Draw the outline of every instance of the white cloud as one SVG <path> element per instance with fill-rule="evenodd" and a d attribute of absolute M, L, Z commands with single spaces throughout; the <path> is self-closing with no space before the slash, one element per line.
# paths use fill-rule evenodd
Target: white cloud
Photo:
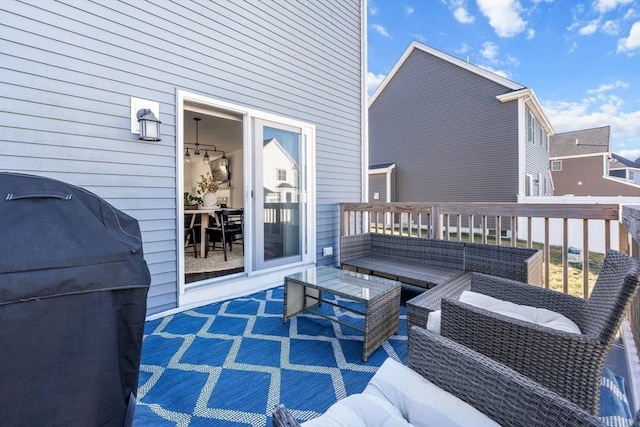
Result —
<path fill-rule="evenodd" d="M 619 151 L 613 151 L 617 154 L 623 157 L 628 159 L 633 160 L 640 158 L 640 148 L 636 149 L 623 149 Z M 637 145 L 640 145 L 640 141 L 638 141 Z"/>
<path fill-rule="evenodd" d="M 534 29 L 528 29 L 527 32 L 527 39 L 530 40 L 534 38 L 536 33 Z"/>
<path fill-rule="evenodd" d="M 578 32 L 581 35 L 591 35 L 595 33 L 598 29 L 599 27 L 600 21 L 601 20 L 597 19 L 591 21 L 581 28 Z"/>
<path fill-rule="evenodd" d="M 408 16 L 412 15 L 414 11 L 414 8 L 410 6 L 405 6 L 405 11 L 407 15 Z"/>
<path fill-rule="evenodd" d="M 620 32 L 620 27 L 617 21 L 609 20 L 602 25 L 601 30 L 607 34 L 612 35 L 616 35 Z"/>
<path fill-rule="evenodd" d="M 507 55 L 507 58 L 506 63 L 509 65 L 518 67 L 520 64 L 520 63 L 519 59 L 510 55 Z"/>
<path fill-rule="evenodd" d="M 475 17 L 469 14 L 469 13 L 464 7 L 460 6 L 460 7 L 456 8 L 453 13 L 455 19 L 460 23 L 465 24 L 469 24 L 474 22 L 475 21 Z"/>
<path fill-rule="evenodd" d="M 612 151 L 617 152 L 628 145 L 635 149 L 640 133 L 640 110 L 628 112 L 622 111 L 623 101 L 615 95 L 588 97 L 580 101 L 542 101 L 543 107 L 557 133 L 611 125 L 611 139 Z M 598 90 L 611 85 L 602 85 Z"/>
<path fill-rule="evenodd" d="M 640 13 L 634 9 L 632 8 L 630 8 L 625 14 L 623 18 L 623 20 L 631 20 L 636 18 L 640 16 Z"/>
<path fill-rule="evenodd" d="M 377 15 L 378 11 L 379 10 L 375 7 L 370 7 L 369 10 L 370 15 L 374 16 Z"/>
<path fill-rule="evenodd" d="M 490 66 L 482 65 L 477 65 L 481 68 L 491 72 L 505 78 L 510 79 L 511 79 L 510 73 L 508 71 L 504 70 L 499 70 L 494 68 Z"/>
<path fill-rule="evenodd" d="M 599 94 L 604 93 L 617 88 L 623 88 L 625 89 L 629 87 L 629 83 L 618 80 L 613 83 L 609 84 L 604 84 L 595 89 L 591 89 L 587 90 L 588 95 L 589 94 Z"/>
<path fill-rule="evenodd" d="M 496 62 L 498 57 L 499 49 L 498 45 L 494 43 L 490 42 L 485 42 L 482 46 L 480 53 L 482 57 L 492 62 Z"/>
<path fill-rule="evenodd" d="M 632 3 L 635 0 L 596 0 L 593 4 L 594 9 L 600 13 L 603 14 L 612 10 L 621 5 Z"/>
<path fill-rule="evenodd" d="M 384 27 L 384 26 L 377 24 L 373 24 L 372 27 L 374 30 L 378 32 L 382 36 L 390 38 L 390 35 Z"/>
<path fill-rule="evenodd" d="M 631 54 L 637 53 L 640 49 L 640 21 L 633 23 L 627 38 L 621 38 L 618 42 L 617 52 L 628 52 Z"/>
<path fill-rule="evenodd" d="M 374 93 L 377 88 L 387 75 L 383 74 L 376 74 L 371 72 L 367 72 L 366 80 L 367 92 L 369 97 Z"/>
<path fill-rule="evenodd" d="M 483 15 L 489 19 L 489 23 L 498 36 L 507 38 L 512 37 L 520 33 L 526 29 L 527 22 L 523 20 L 519 13 L 523 10 L 520 4 L 517 0 L 505 0 L 501 1 L 489 0 L 477 0 L 478 5 Z"/>
<path fill-rule="evenodd" d="M 471 47 L 466 43 L 463 42 L 462 46 L 458 49 L 457 48 L 456 52 L 463 55 L 471 51 Z"/>

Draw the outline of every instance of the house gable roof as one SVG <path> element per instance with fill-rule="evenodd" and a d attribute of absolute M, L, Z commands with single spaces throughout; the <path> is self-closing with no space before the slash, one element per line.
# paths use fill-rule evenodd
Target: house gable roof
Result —
<path fill-rule="evenodd" d="M 639 159 L 635 161 L 625 158 L 617 154 L 612 153 L 612 158 L 614 161 L 610 164 L 610 168 L 629 168 L 640 169 L 640 164 Z"/>
<path fill-rule="evenodd" d="M 369 100 L 368 107 L 370 108 L 378 97 L 412 53 L 417 50 L 427 53 L 496 83 L 512 91 L 498 96 L 497 99 L 502 102 L 506 102 L 523 99 L 538 120 L 549 134 L 554 134 L 552 126 L 533 91 L 533 90 L 513 81 L 475 65 L 415 41 L 413 41 L 381 83 Z"/>
<path fill-rule="evenodd" d="M 609 140 L 610 136 L 610 126 L 606 126 L 596 128 L 560 133 L 551 136 L 549 140 L 549 158 L 597 155 L 606 154 L 610 152 Z"/>
<path fill-rule="evenodd" d="M 467 70 L 501 85 L 509 89 L 514 90 L 524 89 L 525 87 L 515 82 L 475 65 L 418 42 L 413 41 L 383 80 L 369 100 L 369 107 L 374 103 L 377 98 L 407 59 L 416 49 L 444 60 L 452 64 Z"/>

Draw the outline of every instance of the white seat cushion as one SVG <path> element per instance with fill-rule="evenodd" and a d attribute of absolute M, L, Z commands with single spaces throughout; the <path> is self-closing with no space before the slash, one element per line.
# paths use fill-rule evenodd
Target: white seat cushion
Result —
<path fill-rule="evenodd" d="M 304 427 L 371 427 L 375 426 L 386 427 L 413 427 L 402 416 L 400 412 L 385 399 L 371 394 L 363 393 L 349 396 L 335 403 L 321 416 L 300 424 Z"/>
<path fill-rule="evenodd" d="M 416 427 L 483 426 L 498 427 L 499 425 L 484 414 L 455 396 L 444 391 L 411 369 L 392 359 L 388 358 L 379 369 L 369 383 L 363 393 L 376 396 L 383 400 L 389 401 L 411 425 Z M 369 424 L 372 426 L 380 424 Z"/>
<path fill-rule="evenodd" d="M 490 311 L 510 317 L 558 330 L 573 333 L 580 334 L 581 332 L 578 326 L 571 320 L 562 314 L 546 309 L 517 304 L 510 302 L 498 299 L 482 294 L 470 291 L 464 291 L 460 297 L 459 301 Z M 440 335 L 441 315 L 440 309 L 429 314 L 427 321 L 427 329 Z"/>

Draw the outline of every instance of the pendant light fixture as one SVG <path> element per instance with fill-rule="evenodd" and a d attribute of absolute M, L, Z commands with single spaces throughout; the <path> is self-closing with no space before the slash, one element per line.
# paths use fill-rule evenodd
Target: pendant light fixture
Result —
<path fill-rule="evenodd" d="M 197 156 L 200 155 L 199 144 L 199 121 L 202 119 L 200 118 L 195 117 L 194 120 L 195 122 L 196 120 L 196 138 L 194 154 L 195 155 Z"/>
<path fill-rule="evenodd" d="M 219 152 L 216 145 L 200 144 L 199 139 L 199 123 L 202 119 L 198 117 L 193 118 L 196 124 L 195 137 L 195 144 L 188 143 L 190 145 L 194 146 L 193 153 L 194 156 L 198 156 L 201 154 L 200 149 L 200 145 L 203 145 L 205 147 L 205 152 L 203 158 L 203 163 L 207 165 L 211 164 L 211 159 L 208 153 L 208 148 L 206 148 L 208 146 L 213 148 L 212 152 Z M 191 155 L 188 148 L 185 142 L 185 149 L 184 160 L 187 164 L 191 162 Z M 223 152 L 223 154 L 220 160 L 223 165 L 228 166 L 228 160 L 225 153 Z"/>

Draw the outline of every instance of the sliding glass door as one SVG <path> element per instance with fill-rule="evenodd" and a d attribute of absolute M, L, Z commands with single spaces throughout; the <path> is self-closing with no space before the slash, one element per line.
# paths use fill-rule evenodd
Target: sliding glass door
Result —
<path fill-rule="evenodd" d="M 255 119 L 254 126 L 255 165 L 254 176 L 255 181 L 253 198 L 255 213 L 255 237 L 256 243 L 254 256 L 255 270 L 258 270 L 301 261 L 306 250 L 307 243 L 306 228 L 306 168 L 305 161 L 309 132 L 304 129 L 267 121 Z"/>

